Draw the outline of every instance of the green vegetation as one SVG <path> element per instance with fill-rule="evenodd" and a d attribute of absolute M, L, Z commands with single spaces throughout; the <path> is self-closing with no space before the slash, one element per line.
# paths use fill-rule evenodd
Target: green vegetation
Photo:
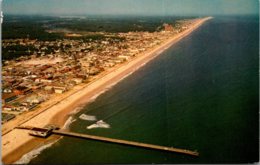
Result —
<path fill-rule="evenodd" d="M 2 38 L 5 39 L 22 39 L 27 38 L 32 39 L 36 39 L 44 41 L 51 41 L 62 38 L 63 34 L 51 33 L 46 32 L 42 22 L 40 22 L 36 21 L 40 18 L 29 19 L 31 18 L 25 19 L 28 17 L 15 17 L 7 16 L 6 20 L 4 20 L 2 28 L 3 33 L 2 34 Z"/>
<path fill-rule="evenodd" d="M 161 26 L 163 23 L 174 24 L 176 20 L 183 19 L 180 17 L 104 17 L 92 16 L 86 19 L 68 18 L 49 17 L 39 16 L 29 17 L 31 16 L 6 16 L 3 23 L 3 33 L 2 35 L 3 39 L 12 39 L 23 38 L 36 39 L 44 41 L 51 41 L 64 38 L 63 33 L 49 33 L 45 30 L 60 29 L 67 29 L 72 31 L 93 32 L 110 32 L 115 33 L 119 32 L 142 31 L 146 31 L 150 32 L 159 31 Z M 92 40 L 98 39 L 102 36 L 91 36 Z"/>
<path fill-rule="evenodd" d="M 74 40 L 82 40 L 84 42 L 98 41 L 105 40 L 109 40 L 115 42 L 124 41 L 125 39 L 124 37 L 116 36 L 107 36 L 103 34 L 86 34 L 88 35 L 84 35 L 80 37 L 65 37 L 63 38 Z"/>
<path fill-rule="evenodd" d="M 62 23 L 60 23 L 61 20 L 54 21 L 52 22 L 55 28 L 56 27 L 70 29 L 70 30 L 77 31 L 99 32 L 109 32 L 114 33 L 121 32 L 140 31 L 144 31 L 153 32 L 158 30 L 157 28 L 163 24 L 165 22 L 172 24 L 174 23 L 174 19 L 162 19 L 154 17 L 142 17 L 138 18 L 130 17 L 123 18 L 107 17 L 109 18 L 97 17 L 99 18 L 87 19 L 75 19 L 67 21 L 66 19 L 62 20 Z"/>
<path fill-rule="evenodd" d="M 2 31 L 2 40 L 11 39 L 36 39 L 39 41 L 53 41 L 65 39 L 77 40 L 81 40 L 83 42 L 103 41 L 105 40 L 110 42 L 110 43 L 123 41 L 125 38 L 116 35 L 116 33 L 120 32 L 141 31 L 146 31 L 150 32 L 159 31 L 162 29 L 162 24 L 166 23 L 174 25 L 177 21 L 175 20 L 184 19 L 179 17 L 109 17 L 91 16 L 85 19 L 73 18 L 46 17 L 42 16 L 6 16 L 3 22 Z M 22 56 L 32 55 L 34 52 L 37 55 L 41 55 L 42 53 L 49 54 L 54 52 L 59 49 L 63 52 L 67 49 L 71 47 L 71 45 L 62 45 L 58 47 L 57 45 L 52 46 L 46 45 L 48 46 L 44 48 L 40 47 L 37 48 L 33 45 L 20 45 L 19 41 L 15 41 L 16 43 L 3 47 L 2 52 L 2 60 L 8 60 L 16 58 Z M 70 31 L 75 31 L 83 35 L 79 37 L 72 37 L 64 36 L 64 32 L 56 33 L 50 33 L 46 30 L 54 30 L 56 29 L 64 29 Z M 85 32 L 103 32 L 114 33 L 115 35 L 111 35 L 99 34 L 89 34 Z"/>
<path fill-rule="evenodd" d="M 32 45 L 25 46 L 21 45 L 9 45 L 11 46 L 3 47 L 2 50 L 2 59 L 5 60 L 9 60 L 20 57 L 20 56 L 27 55 L 32 55 L 35 50 L 36 50 L 34 46 Z"/>

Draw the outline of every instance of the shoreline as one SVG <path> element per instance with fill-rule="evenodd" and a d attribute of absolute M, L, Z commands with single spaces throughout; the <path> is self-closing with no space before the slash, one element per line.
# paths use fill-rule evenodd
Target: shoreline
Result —
<path fill-rule="evenodd" d="M 117 66 L 102 73 L 89 83 L 82 88 L 77 90 L 67 97 L 64 98 L 56 104 L 49 107 L 44 111 L 40 113 L 26 121 L 20 125 L 31 125 L 39 127 L 42 127 L 48 124 L 55 124 L 62 127 L 71 114 L 69 114 L 81 105 L 85 105 L 90 102 L 103 92 L 110 88 L 119 82 L 126 77 L 140 68 L 159 55 L 164 51 L 179 41 L 183 38 L 187 36 L 197 29 L 205 22 L 212 17 L 208 17 L 206 18 L 198 19 L 190 28 L 180 33 L 175 35 L 164 42 L 158 46 L 139 55 L 131 60 Z M 28 135 L 28 131 L 22 130 L 13 129 L 2 136 L 2 161 L 5 163 L 12 163 L 16 161 L 23 155 L 36 148 L 40 146 L 39 141 L 39 138 L 35 138 Z M 50 141 L 51 137 L 46 140 L 40 140 L 42 144 L 47 141 Z"/>

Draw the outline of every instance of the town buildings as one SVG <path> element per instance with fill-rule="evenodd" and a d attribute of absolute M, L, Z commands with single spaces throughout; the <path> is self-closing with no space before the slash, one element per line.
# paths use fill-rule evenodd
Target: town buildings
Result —
<path fill-rule="evenodd" d="M 35 48 L 32 54 L 33 55 L 21 56 L 12 60 L 5 60 L 2 70 L 2 107 L 4 114 L 18 114 L 35 109 L 38 105 L 46 101 L 53 95 L 61 95 L 78 85 L 82 83 L 87 83 L 93 77 L 110 68 L 125 62 L 151 49 L 183 30 L 182 26 L 177 28 L 167 24 L 163 24 L 164 28 L 162 31 L 154 32 L 141 32 L 113 33 L 97 32 L 90 35 L 100 35 L 104 36 L 97 40 L 90 39 L 87 41 L 80 35 L 70 35 L 70 38 L 59 39 L 55 41 L 42 41 L 25 39 L 7 40 L 3 40 L 3 48 L 7 48 L 9 46 L 21 45 Z M 190 23 L 185 22 L 185 27 L 189 26 Z M 1 121 L 7 121 L 11 119 L 9 115 L 8 120 L 4 119 Z"/>

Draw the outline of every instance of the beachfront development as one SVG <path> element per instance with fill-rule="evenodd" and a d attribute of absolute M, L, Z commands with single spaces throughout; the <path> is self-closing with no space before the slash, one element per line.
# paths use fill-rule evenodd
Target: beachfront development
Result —
<path fill-rule="evenodd" d="M 161 31 L 151 33 L 147 32 L 110 33 L 88 33 L 87 36 L 91 35 L 102 36 L 103 38 L 99 40 L 88 39 L 87 41 L 78 38 L 81 34 L 66 34 L 75 38 L 53 41 L 41 41 L 26 39 L 17 39 L 3 40 L 3 50 L 7 49 L 11 53 L 16 53 L 20 51 L 18 47 L 22 47 L 27 51 L 34 51 L 32 55 L 19 57 L 14 59 L 5 61 L 2 72 L 3 80 L 2 84 L 3 88 L 2 93 L 2 108 L 4 115 L 2 119 L 2 123 L 9 121 L 17 116 L 29 111 L 35 110 L 45 102 L 62 97 L 62 94 L 72 89 L 77 85 L 90 82 L 96 76 L 103 72 L 120 64 L 127 62 L 143 53 L 152 49 L 165 41 L 191 27 L 197 20 L 188 20 L 180 21 L 174 26 L 163 23 Z M 35 50 L 29 50 L 32 46 Z"/>
<path fill-rule="evenodd" d="M 177 21 L 176 25 L 162 24 L 161 29 L 155 32 L 134 32 L 121 33 L 93 32 L 81 33 L 71 32 L 63 33 L 70 38 L 58 39 L 54 41 L 43 41 L 33 40 L 28 38 L 18 39 L 3 40 L 3 49 L 9 49 L 9 53 L 17 53 L 17 47 L 19 47 L 31 55 L 22 56 L 12 59 L 5 60 L 3 64 L 2 73 L 2 153 L 4 162 L 10 163 L 15 161 L 27 152 L 40 145 L 32 142 L 33 138 L 23 131 L 15 129 L 15 127 L 25 125 L 30 125 L 42 127 L 50 123 L 58 125 L 62 127 L 71 112 L 80 105 L 85 104 L 95 97 L 106 88 L 116 83 L 130 73 L 136 70 L 144 64 L 158 55 L 167 48 L 192 32 L 211 17 Z M 22 153 L 16 152 L 17 149 L 23 147 Z M 24 144 L 27 145 L 25 150 Z M 53 34 L 53 31 L 48 32 Z"/>

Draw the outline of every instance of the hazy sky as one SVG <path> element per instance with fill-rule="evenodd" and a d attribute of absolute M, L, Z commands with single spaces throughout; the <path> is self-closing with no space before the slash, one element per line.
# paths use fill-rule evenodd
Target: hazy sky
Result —
<path fill-rule="evenodd" d="M 4 14 L 35 14 L 58 15 L 70 15 L 105 14 L 110 14 L 115 15 L 119 14 L 136 15 L 204 15 L 209 15 L 222 14 L 226 15 L 235 14 L 257 14 L 259 10 L 258 5 L 259 0 L 3 0 L 2 9 L 4 12 Z"/>

